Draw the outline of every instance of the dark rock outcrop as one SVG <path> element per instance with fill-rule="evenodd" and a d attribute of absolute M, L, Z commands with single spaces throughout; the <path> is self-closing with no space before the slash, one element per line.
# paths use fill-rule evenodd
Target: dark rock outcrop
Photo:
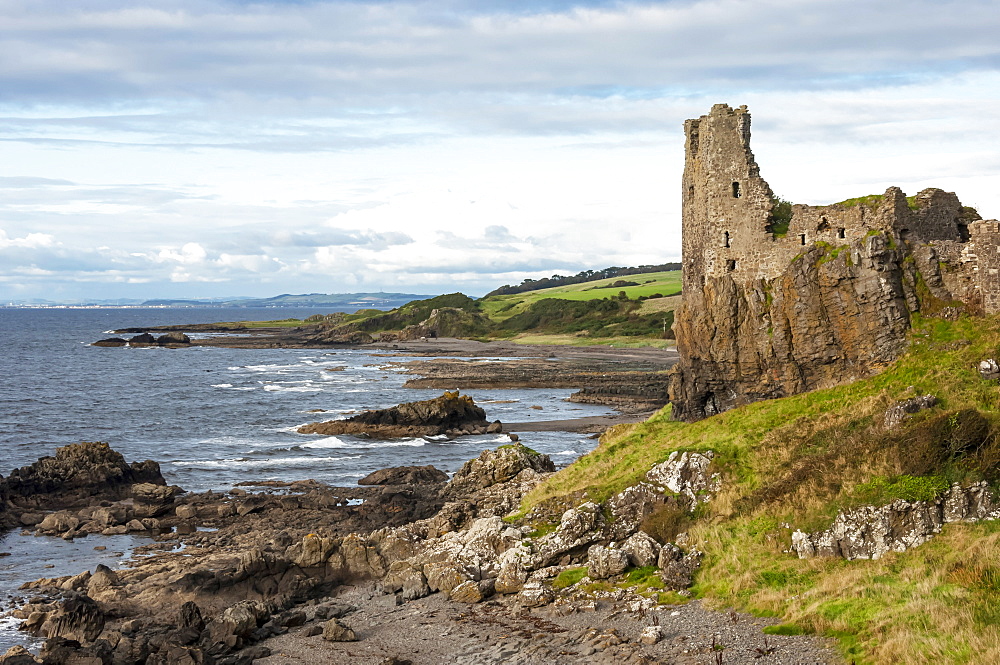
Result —
<path fill-rule="evenodd" d="M 448 481 L 448 476 L 445 472 L 441 471 L 430 465 L 424 466 L 411 466 L 395 467 L 378 470 L 357 481 L 359 485 L 399 485 L 418 484 L 423 485 L 441 483 Z"/>
<path fill-rule="evenodd" d="M 50 613 L 41 628 L 41 633 L 50 638 L 61 638 L 82 643 L 95 641 L 103 630 L 106 622 L 106 617 L 96 602 L 87 596 L 80 594 L 74 594 L 59 604 L 56 610 Z"/>
<path fill-rule="evenodd" d="M 299 428 L 298 433 L 309 434 L 338 435 L 344 434 L 364 435 L 376 438 L 395 438 L 451 434 L 455 435 L 462 434 L 485 433 L 488 426 L 485 411 L 476 405 L 470 396 L 446 391 L 442 396 L 434 399 L 401 404 L 388 409 L 366 411 L 348 419 L 307 424 Z"/>
<path fill-rule="evenodd" d="M 107 500 L 123 499 L 131 496 L 133 484 L 165 485 L 158 463 L 151 461 L 127 463 L 122 455 L 101 442 L 84 442 L 58 448 L 54 457 L 43 457 L 31 465 L 14 470 L 6 479 L 0 478 L 0 499 L 5 499 L 7 522 L 15 515 L 32 514 L 39 510 L 55 510 L 90 503 L 96 498 Z"/>
<path fill-rule="evenodd" d="M 99 340 L 93 343 L 92 346 L 103 347 L 125 347 L 128 343 L 126 339 L 116 337 Z"/>

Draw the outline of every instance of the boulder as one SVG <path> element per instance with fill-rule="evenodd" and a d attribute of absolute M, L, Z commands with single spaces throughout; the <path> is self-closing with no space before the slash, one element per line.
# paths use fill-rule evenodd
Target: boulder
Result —
<path fill-rule="evenodd" d="M 981 376 L 985 380 L 996 380 L 1000 379 L 1000 362 L 994 358 L 984 360 L 979 363 L 978 370 Z"/>
<path fill-rule="evenodd" d="M 660 575 L 666 589 L 679 591 L 689 588 L 693 583 L 695 573 L 700 566 L 703 554 L 697 550 L 693 550 L 678 557 L 679 550 L 675 550 L 669 559 L 661 555 L 661 568 Z"/>
<path fill-rule="evenodd" d="M 448 598 L 454 602 L 458 602 L 472 604 L 482 601 L 484 597 L 479 584 L 471 580 L 467 580 L 452 589 Z"/>
<path fill-rule="evenodd" d="M 662 490 L 646 482 L 641 482 L 636 485 L 631 486 L 607 500 L 604 505 L 610 515 L 610 522 L 607 526 L 607 537 L 614 540 L 624 540 L 637 531 L 645 518 L 670 500 Z"/>
<path fill-rule="evenodd" d="M 593 579 L 603 579 L 620 574 L 625 571 L 629 564 L 629 557 L 627 553 L 619 549 L 600 545 L 593 545 L 587 551 L 588 563 L 588 576 Z"/>
<path fill-rule="evenodd" d="M 554 472 L 555 468 L 550 458 L 518 443 L 498 447 L 494 450 L 485 450 L 475 459 L 467 461 L 454 475 L 444 490 L 446 496 L 456 496 L 466 494 L 511 480 L 523 471 L 528 470 L 538 473 Z"/>
<path fill-rule="evenodd" d="M 130 491 L 134 501 L 135 515 L 140 518 L 148 518 L 157 517 L 167 513 L 174 502 L 176 495 L 183 491 L 178 487 L 146 482 L 133 484 Z"/>
<path fill-rule="evenodd" d="M 83 594 L 72 594 L 58 605 L 55 611 L 49 614 L 40 630 L 49 638 L 63 638 L 81 643 L 87 643 L 95 641 L 105 627 L 105 615 L 95 601 Z"/>
<path fill-rule="evenodd" d="M 662 627 L 658 625 L 651 626 L 648 626 L 643 629 L 639 637 L 639 642 L 643 644 L 652 645 L 656 644 L 663 639 L 664 635 Z"/>
<path fill-rule="evenodd" d="M 714 455 L 713 451 L 702 453 L 683 451 L 673 451 L 667 460 L 654 466 L 646 475 L 647 480 L 655 485 L 659 485 L 685 498 L 691 510 L 700 503 L 708 502 L 719 489 L 721 483 L 719 475 L 710 473 L 709 468 Z"/>
<path fill-rule="evenodd" d="M 620 544 L 620 549 L 626 553 L 630 565 L 637 567 L 653 566 L 657 564 L 661 549 L 661 546 L 651 537 L 643 532 L 637 532 Z"/>
<path fill-rule="evenodd" d="M 538 581 L 528 581 L 516 596 L 517 602 L 523 607 L 529 608 L 534 607 L 540 607 L 551 603 L 554 598 L 553 592 Z"/>
<path fill-rule="evenodd" d="M 129 346 L 147 346 L 156 344 L 156 338 L 149 333 L 143 333 L 132 337 L 128 340 Z"/>
<path fill-rule="evenodd" d="M 430 465 L 423 466 L 403 466 L 377 470 L 357 481 L 359 485 L 393 485 L 416 484 L 433 484 L 446 482 L 448 478 L 447 474 Z"/>
<path fill-rule="evenodd" d="M 65 533 L 74 530 L 80 525 L 80 519 L 68 511 L 58 511 L 48 514 L 38 525 L 38 530 L 44 533 L 57 534 Z"/>
<path fill-rule="evenodd" d="M 884 425 L 886 429 L 893 429 L 899 426 L 903 422 L 908 419 L 910 415 L 926 409 L 931 408 L 938 404 L 938 400 L 935 396 L 927 394 L 898 402 L 889 408 L 884 415 Z"/>
<path fill-rule="evenodd" d="M 181 332 L 175 331 L 170 331 L 160 336 L 156 339 L 156 343 L 161 346 L 189 345 L 191 341 L 187 335 Z"/>
<path fill-rule="evenodd" d="M 342 624 L 337 618 L 333 618 L 324 623 L 322 633 L 323 640 L 334 642 L 347 642 L 358 641 L 355 633 L 349 626 Z"/>
<path fill-rule="evenodd" d="M 0 665 L 36 665 L 42 663 L 41 659 L 34 658 L 36 657 L 23 647 L 18 645 L 7 650 L 0 658 Z"/>
<path fill-rule="evenodd" d="M 391 564 L 383 582 L 383 588 L 387 591 L 401 593 L 401 597 L 406 600 L 414 600 L 429 595 L 431 591 L 423 572 L 407 561 L 396 561 Z"/>
<path fill-rule="evenodd" d="M 540 538 L 536 543 L 538 550 L 538 567 L 549 565 L 564 554 L 576 549 L 588 546 L 602 538 L 605 521 L 599 506 L 591 501 L 563 513 L 560 523 L 555 531 Z"/>

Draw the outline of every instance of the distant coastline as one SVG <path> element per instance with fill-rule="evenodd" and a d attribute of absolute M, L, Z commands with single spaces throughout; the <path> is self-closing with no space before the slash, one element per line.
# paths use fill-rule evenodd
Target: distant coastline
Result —
<path fill-rule="evenodd" d="M 9 301 L 0 305 L 0 309 L 104 309 L 170 308 L 185 309 L 236 308 L 274 309 L 307 308 L 335 309 L 344 311 L 360 309 L 393 309 L 411 301 L 432 297 L 424 294 L 398 293 L 364 293 L 317 294 L 283 294 L 266 298 L 239 297 L 200 299 L 169 299 L 165 298 L 145 299 L 112 299 L 100 300 L 92 299 L 60 302 L 44 300 Z"/>

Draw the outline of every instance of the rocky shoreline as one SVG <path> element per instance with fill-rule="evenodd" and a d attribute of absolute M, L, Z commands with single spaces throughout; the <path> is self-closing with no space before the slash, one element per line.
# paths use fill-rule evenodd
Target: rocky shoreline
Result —
<path fill-rule="evenodd" d="M 341 489 L 314 482 L 268 483 L 251 493 L 241 486 L 228 493 L 190 494 L 163 484 L 154 461 L 129 465 L 105 444 L 77 444 L 2 480 L 5 518 L 32 532 L 79 538 L 89 534 L 143 529 L 152 539 L 122 571 L 105 568 L 27 583 L 16 615 L 28 632 L 47 639 L 39 657 L 13 648 L 0 663 L 115 665 L 146 663 L 576 663 L 712 663 L 722 648 L 726 662 L 840 662 L 818 638 L 762 635 L 763 620 L 703 609 L 697 602 L 680 604 L 701 556 L 681 544 L 656 541 L 641 530 L 644 519 L 664 505 L 689 510 L 712 495 L 720 481 L 704 454 L 677 455 L 651 470 L 644 481 L 599 504 L 585 502 L 568 508 L 542 507 L 518 519 L 502 519 L 516 509 L 524 495 L 554 471 L 550 459 L 516 443 L 483 453 L 451 477 L 426 467 L 384 470 L 364 481 L 380 484 Z M 125 477 L 124 469 L 143 468 L 144 476 Z M 22 482 L 12 493 L 11 477 Z"/>

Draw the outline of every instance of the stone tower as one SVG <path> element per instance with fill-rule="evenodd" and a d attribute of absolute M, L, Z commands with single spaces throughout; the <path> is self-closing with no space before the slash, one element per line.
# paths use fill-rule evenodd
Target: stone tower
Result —
<path fill-rule="evenodd" d="M 703 287 L 706 279 L 735 271 L 744 272 L 747 267 L 744 262 L 766 260 L 767 242 L 772 239 L 768 228 L 773 205 L 771 188 L 761 177 L 750 147 L 750 116 L 745 105 L 734 110 L 724 104 L 716 104 L 708 115 L 685 121 L 685 166 L 682 183 L 682 201 L 683 291 L 687 293 Z"/>

